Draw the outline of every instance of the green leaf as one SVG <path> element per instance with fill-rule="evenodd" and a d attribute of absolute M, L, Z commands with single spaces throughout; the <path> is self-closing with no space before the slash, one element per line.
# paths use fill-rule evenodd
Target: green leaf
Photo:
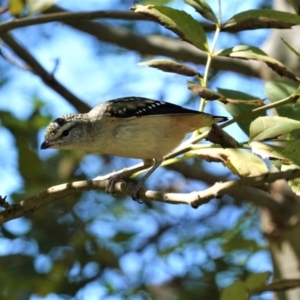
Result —
<path fill-rule="evenodd" d="M 202 17 L 215 23 L 219 22 L 218 21 L 213 11 L 207 2 L 208 1 L 202 0 L 184 0 L 184 2 L 195 8 L 196 11 L 202 15 Z"/>
<path fill-rule="evenodd" d="M 266 28 L 277 28 L 282 29 L 286 28 L 286 29 L 290 28 L 294 25 L 300 25 L 300 18 L 298 15 L 290 13 L 268 9 L 262 9 L 260 10 L 248 10 L 235 15 L 223 25 L 223 29 L 227 31 L 234 32 L 245 30 L 253 29 Z"/>
<path fill-rule="evenodd" d="M 286 98 L 294 94 L 300 84 L 293 82 L 268 81 L 265 85 L 264 90 L 265 93 L 269 100 L 273 103 Z M 297 105 L 297 97 L 295 97 L 295 103 L 282 105 L 283 106 L 276 107 L 276 110 L 279 115 L 283 117 L 288 117 L 300 121 L 300 105 Z"/>
<path fill-rule="evenodd" d="M 229 103 L 227 104 L 222 104 L 223 106 L 234 118 L 249 112 L 254 108 L 250 106 L 245 104 L 239 103 L 238 105 L 234 103 Z M 238 91 L 219 88 L 218 87 L 218 91 L 227 99 L 238 99 L 249 100 L 247 101 L 257 98 L 253 95 L 248 94 Z M 259 116 L 265 116 L 266 112 L 264 111 L 263 111 L 237 122 L 238 126 L 243 130 L 246 135 L 249 135 L 249 128 L 251 123 Z"/>
<path fill-rule="evenodd" d="M 246 288 L 246 286 L 243 282 L 238 280 L 233 283 L 222 291 L 221 295 L 220 300 L 231 300 L 235 299 L 242 300 L 248 300 L 249 298 L 249 294 Z"/>
<path fill-rule="evenodd" d="M 250 144 L 252 148 L 253 152 L 254 152 L 264 158 L 268 158 L 274 161 L 273 164 L 277 166 L 277 168 L 283 171 L 291 170 L 300 168 L 300 141 L 296 140 L 288 144 L 285 148 L 271 145 L 265 145 L 261 143 L 257 142 L 253 142 Z M 293 191 L 298 195 L 300 195 L 300 178 L 295 178 L 297 179 L 289 180 L 288 182 Z"/>
<path fill-rule="evenodd" d="M 169 7 L 150 5 L 145 6 L 137 4 L 131 8 L 134 12 L 142 14 L 154 20 L 175 33 L 181 38 L 185 41 L 190 43 L 200 49 L 204 51 L 208 51 L 208 45 L 206 37 L 205 32 L 200 24 L 188 14 L 186 12 L 177 10 Z"/>
<path fill-rule="evenodd" d="M 115 236 L 111 239 L 115 242 L 119 244 L 122 243 L 126 242 L 130 242 L 130 240 L 134 235 L 133 233 L 129 233 L 118 231 L 120 232 L 117 232 Z"/>
<path fill-rule="evenodd" d="M 298 140 L 297 140 L 290 143 L 286 146 L 282 152 L 282 154 L 287 156 L 288 157 L 292 160 L 294 164 L 298 165 L 299 168 L 300 166 L 300 141 Z"/>
<path fill-rule="evenodd" d="M 300 81 L 300 79 L 290 70 L 284 65 L 280 62 L 275 59 L 268 56 L 265 52 L 260 49 L 256 47 L 245 45 L 239 45 L 234 47 L 225 49 L 215 54 L 218 56 L 223 56 L 235 58 L 239 59 L 260 61 L 265 63 L 275 72 L 281 76 L 284 76 L 288 78 L 296 81 Z"/>
<path fill-rule="evenodd" d="M 287 147 L 283 150 L 282 154 L 288 156 L 291 160 L 294 163 L 288 164 L 284 164 L 281 166 L 281 170 L 283 171 L 295 169 L 299 169 L 300 167 L 300 141 L 297 140 L 287 145 Z M 293 191 L 296 195 L 300 196 L 300 178 L 295 178 L 297 179 L 289 180 L 288 183 L 289 185 Z"/>
<path fill-rule="evenodd" d="M 297 89 L 299 84 L 292 82 L 268 81 L 265 85 L 264 91 L 267 96 L 272 103 L 279 101 L 279 100 L 287 98 L 294 94 Z M 290 104 L 286 104 L 276 107 L 276 110 L 279 116 L 288 117 L 292 119 L 300 121 L 300 107 L 298 97 L 299 99 L 299 94 L 292 97 Z M 298 139 L 300 132 L 300 130 L 295 130 L 289 134 L 289 139 Z"/>
<path fill-rule="evenodd" d="M 282 117 L 274 116 L 266 116 L 264 117 L 260 117 L 251 123 L 250 128 L 250 139 L 253 140 L 260 140 L 260 141 L 269 139 L 274 138 L 300 128 L 300 122 L 292 119 Z"/>
<path fill-rule="evenodd" d="M 263 273 L 258 273 L 249 275 L 245 281 L 246 288 L 251 292 L 249 293 L 251 293 L 265 285 L 267 280 L 269 279 L 272 274 L 271 272 L 261 272 Z"/>
<path fill-rule="evenodd" d="M 204 148 L 206 149 L 199 149 L 191 150 L 189 153 L 198 155 L 200 158 L 205 160 L 209 162 L 221 162 L 225 166 L 230 169 L 233 173 L 238 175 L 241 177 L 254 176 L 267 173 L 268 169 L 264 162 L 254 154 L 238 149 L 234 149 L 208 148 L 210 149 Z"/>
<path fill-rule="evenodd" d="M 252 253 L 257 251 L 261 249 L 258 245 L 256 241 L 253 239 L 234 238 L 226 241 L 221 245 L 223 251 L 226 252 L 230 252 L 240 250 L 248 250 L 252 252 Z"/>
<path fill-rule="evenodd" d="M 167 59 L 154 59 L 156 60 L 151 60 L 146 62 L 142 62 L 137 65 L 142 66 L 148 66 L 150 67 L 159 69 L 165 72 L 175 73 L 186 76 L 193 76 L 191 77 L 197 76 L 201 76 L 198 72 L 198 71 L 190 67 L 174 61 Z"/>
<path fill-rule="evenodd" d="M 280 160 L 284 163 L 291 163 L 291 159 L 282 153 L 282 152 L 285 148 L 279 146 L 269 145 L 260 142 L 254 141 L 250 143 L 250 147 L 251 147 L 253 153 L 259 156 L 264 159 L 276 160 Z"/>

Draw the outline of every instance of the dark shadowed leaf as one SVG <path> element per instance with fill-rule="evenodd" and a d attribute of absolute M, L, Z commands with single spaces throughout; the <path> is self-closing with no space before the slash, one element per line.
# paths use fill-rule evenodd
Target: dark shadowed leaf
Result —
<path fill-rule="evenodd" d="M 150 5 L 146 6 L 136 4 L 131 8 L 134 12 L 139 13 L 151 18 L 176 34 L 185 41 L 189 42 L 198 48 L 204 51 L 208 51 L 208 45 L 205 33 L 201 25 L 186 12 L 177 10 L 169 7 L 159 6 Z"/>
<path fill-rule="evenodd" d="M 217 23 L 217 19 L 213 11 L 207 2 L 208 1 L 202 0 L 184 0 L 184 2 L 195 8 L 196 11 L 201 14 L 202 17 L 215 23 Z"/>
<path fill-rule="evenodd" d="M 154 59 L 156 60 L 152 60 L 144 62 L 137 64 L 140 66 L 148 66 L 150 67 L 159 69 L 165 72 L 175 73 L 186 76 L 192 76 L 190 77 L 197 76 L 201 76 L 196 70 L 190 67 L 171 60 L 165 59 Z"/>
<path fill-rule="evenodd" d="M 227 31 L 234 32 L 245 30 L 264 28 L 272 28 L 285 29 L 290 28 L 294 25 L 300 25 L 300 16 L 293 14 L 285 12 L 268 9 L 262 9 L 260 10 L 251 10 L 245 11 L 235 15 L 223 25 L 223 29 Z"/>
<path fill-rule="evenodd" d="M 300 79 L 290 70 L 284 65 L 280 62 L 275 59 L 268 56 L 265 52 L 258 48 L 246 45 L 239 45 L 234 47 L 223 50 L 216 54 L 219 56 L 224 56 L 241 59 L 261 61 L 265 63 L 274 71 L 281 76 L 284 76 L 288 78 L 296 81 L 300 81 Z"/>
<path fill-rule="evenodd" d="M 256 241 L 252 239 L 237 238 L 233 238 L 226 241 L 222 244 L 222 250 L 225 252 L 230 252 L 240 250 L 244 250 L 242 251 L 249 250 L 255 252 L 261 249 Z"/>

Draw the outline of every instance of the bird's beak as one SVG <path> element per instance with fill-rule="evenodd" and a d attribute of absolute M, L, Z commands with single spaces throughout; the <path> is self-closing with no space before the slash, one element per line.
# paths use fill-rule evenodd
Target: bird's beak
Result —
<path fill-rule="evenodd" d="M 46 149 L 51 147 L 51 143 L 50 145 L 49 141 L 46 140 L 41 144 L 40 149 Z"/>

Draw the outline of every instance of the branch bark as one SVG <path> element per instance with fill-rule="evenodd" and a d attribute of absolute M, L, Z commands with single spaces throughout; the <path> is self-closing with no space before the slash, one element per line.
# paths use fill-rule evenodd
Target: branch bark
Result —
<path fill-rule="evenodd" d="M 282 214 L 281 208 L 280 204 L 275 201 L 264 191 L 254 188 L 264 183 L 270 183 L 280 179 L 284 179 L 288 180 L 300 177 L 300 169 L 296 169 L 283 172 L 269 173 L 253 177 L 249 177 L 215 184 L 211 187 L 203 191 L 188 193 L 165 193 L 157 191 L 140 191 L 139 196 L 141 200 L 155 201 L 172 204 L 188 204 L 195 208 L 203 204 L 208 203 L 211 199 L 220 198 L 226 194 L 237 197 L 236 193 L 242 193 L 243 199 L 260 206 L 265 207 L 270 210 L 272 214 Z M 122 174 L 123 170 L 95 178 L 94 180 L 72 182 L 51 187 L 36 194 L 22 201 L 16 205 L 12 205 L 9 209 L 5 210 L 0 213 L 0 224 L 25 215 L 43 206 L 68 195 L 80 192 L 92 190 L 105 190 L 109 182 L 109 178 L 114 175 Z M 121 193 L 132 194 L 134 186 L 123 181 L 115 184 L 114 192 Z M 142 168 L 140 164 L 129 169 L 133 172 Z"/>

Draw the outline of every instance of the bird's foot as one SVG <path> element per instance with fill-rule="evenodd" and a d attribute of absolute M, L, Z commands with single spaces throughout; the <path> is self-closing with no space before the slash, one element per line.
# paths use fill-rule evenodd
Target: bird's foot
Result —
<path fill-rule="evenodd" d="M 116 193 L 114 191 L 115 186 L 117 182 L 123 181 L 121 176 L 119 175 L 112 175 L 109 179 L 108 185 L 106 186 L 105 191 L 106 192 L 110 194 L 115 197 L 116 195 Z"/>
<path fill-rule="evenodd" d="M 114 175 L 109 178 L 109 181 L 107 187 L 106 185 L 105 191 L 115 197 L 116 195 L 116 193 L 114 191 L 115 186 L 117 182 L 123 181 L 124 182 L 122 179 L 122 176 L 118 175 Z M 138 194 L 140 190 L 145 188 L 144 186 L 144 182 L 145 181 L 141 180 L 133 187 L 133 190 L 131 196 L 133 200 L 138 202 L 139 203 L 143 203 L 143 202 L 139 200 L 139 198 Z"/>

